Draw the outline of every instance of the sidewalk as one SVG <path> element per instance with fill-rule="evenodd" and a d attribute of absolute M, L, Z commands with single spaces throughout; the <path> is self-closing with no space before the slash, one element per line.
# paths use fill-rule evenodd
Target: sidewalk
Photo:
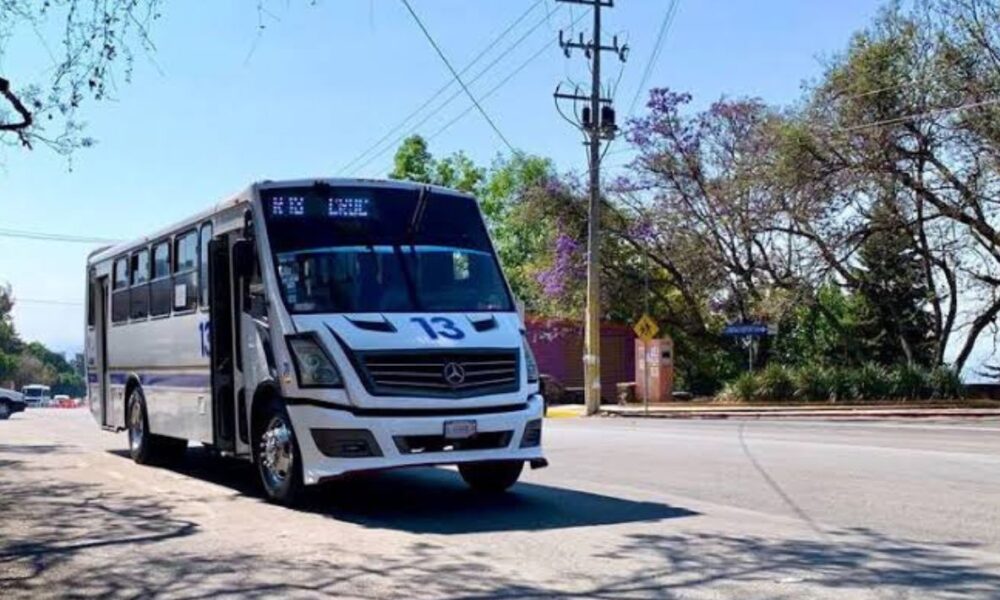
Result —
<path fill-rule="evenodd" d="M 659 404 L 650 406 L 647 414 L 642 405 L 607 405 L 601 407 L 600 415 L 611 417 L 666 418 L 681 419 L 726 419 L 730 418 L 755 419 L 761 418 L 856 419 L 956 417 L 967 418 L 1000 418 L 1000 408 L 979 408 L 948 405 L 908 405 L 904 404 L 839 406 L 826 404 L 820 405 L 710 405 Z"/>

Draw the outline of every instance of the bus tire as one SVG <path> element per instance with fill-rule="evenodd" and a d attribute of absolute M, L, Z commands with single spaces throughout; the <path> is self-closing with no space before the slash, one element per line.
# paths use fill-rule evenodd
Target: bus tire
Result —
<path fill-rule="evenodd" d="M 131 391 L 129 397 L 127 425 L 130 455 L 137 464 L 147 465 L 158 464 L 170 464 L 178 461 L 185 455 L 188 441 L 179 439 L 150 434 L 147 407 L 142 389 L 137 385 Z"/>
<path fill-rule="evenodd" d="M 486 462 L 460 463 L 458 467 L 461 476 L 468 486 L 475 491 L 483 493 L 496 494 L 504 492 L 517 482 L 523 469 L 524 461 L 490 461 Z"/>
<path fill-rule="evenodd" d="M 302 462 L 301 455 L 292 424 L 283 401 L 278 398 L 270 398 L 254 420 L 252 443 L 254 458 L 261 484 L 269 502 L 293 507 L 303 494 Z"/>
<path fill-rule="evenodd" d="M 127 426 L 130 457 L 138 464 L 151 464 L 153 455 L 150 440 L 147 411 L 144 396 L 139 386 L 134 386 L 130 392 L 128 399 Z"/>

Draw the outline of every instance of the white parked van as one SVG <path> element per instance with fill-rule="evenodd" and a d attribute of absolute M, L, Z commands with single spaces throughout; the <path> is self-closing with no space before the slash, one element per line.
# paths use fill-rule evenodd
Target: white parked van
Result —
<path fill-rule="evenodd" d="M 398 181 L 342 180 L 301 180 L 257 183 L 210 210 L 138 240 L 95 252 L 88 258 L 88 313 L 86 346 L 90 407 L 99 424 L 110 430 L 128 429 L 132 457 L 141 463 L 171 459 L 184 452 L 188 439 L 210 445 L 222 453 L 254 461 L 269 498 L 291 503 L 302 487 L 350 472 L 417 465 L 457 464 L 462 477 L 475 489 L 500 492 L 516 482 L 525 462 L 536 468 L 546 465 L 541 446 L 542 409 L 537 369 L 524 338 L 524 329 L 474 197 L 448 189 Z"/>
<path fill-rule="evenodd" d="M 21 392 L 26 404 L 31 407 L 43 407 L 49 405 L 51 401 L 51 390 L 49 386 L 38 384 L 30 384 L 22 387 Z"/>

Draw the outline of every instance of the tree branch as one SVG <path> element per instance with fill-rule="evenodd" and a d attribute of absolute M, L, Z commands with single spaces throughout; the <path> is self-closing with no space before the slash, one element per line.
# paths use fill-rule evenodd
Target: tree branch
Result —
<path fill-rule="evenodd" d="M 29 127 L 33 124 L 33 116 L 17 95 L 12 92 L 11 88 L 10 81 L 0 76 L 0 95 L 10 103 L 21 118 L 20 122 L 6 123 L 0 123 L 0 132 L 5 131 L 15 132 L 18 136 L 21 142 L 26 148 L 31 149 L 31 144 L 26 132 Z"/>

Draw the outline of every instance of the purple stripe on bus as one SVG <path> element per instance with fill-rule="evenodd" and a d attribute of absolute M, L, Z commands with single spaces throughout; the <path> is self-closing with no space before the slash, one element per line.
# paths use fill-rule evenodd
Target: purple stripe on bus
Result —
<path fill-rule="evenodd" d="M 207 388 L 209 388 L 211 379 L 209 374 L 181 373 L 139 373 L 139 380 L 144 387 Z M 109 377 L 111 385 L 124 385 L 128 378 L 128 373 L 122 372 L 110 372 Z"/>

